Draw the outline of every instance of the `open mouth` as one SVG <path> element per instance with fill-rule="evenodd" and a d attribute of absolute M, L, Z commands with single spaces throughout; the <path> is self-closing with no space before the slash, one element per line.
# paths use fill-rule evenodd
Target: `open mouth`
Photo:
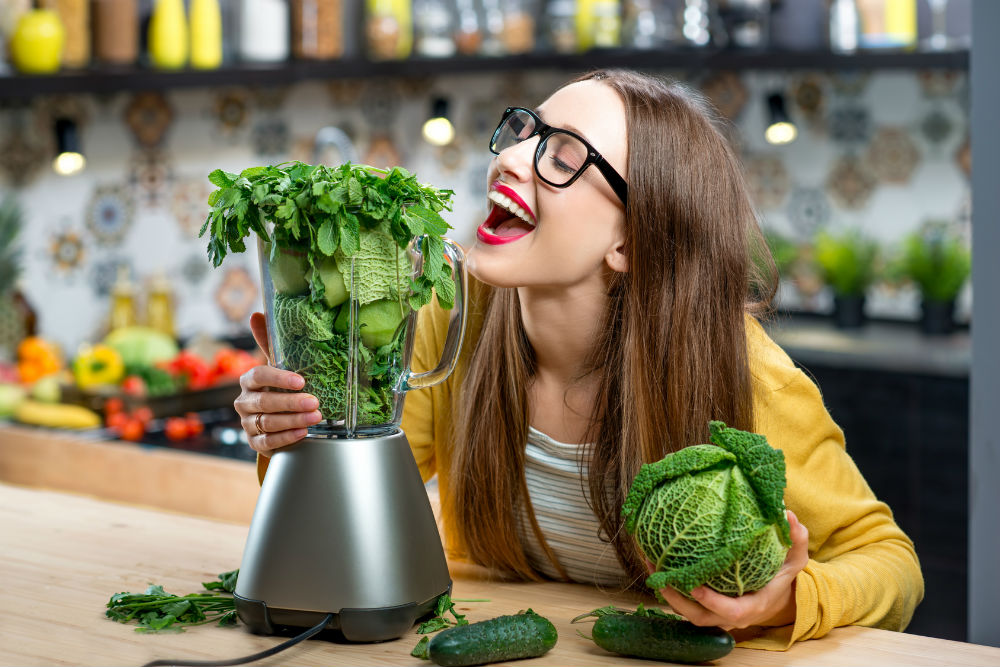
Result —
<path fill-rule="evenodd" d="M 491 190 L 487 195 L 492 204 L 490 212 L 486 220 L 477 230 L 477 238 L 485 243 L 492 245 L 497 245 L 512 242 L 523 237 L 535 230 L 535 222 L 531 213 L 507 195 L 496 190 Z"/>

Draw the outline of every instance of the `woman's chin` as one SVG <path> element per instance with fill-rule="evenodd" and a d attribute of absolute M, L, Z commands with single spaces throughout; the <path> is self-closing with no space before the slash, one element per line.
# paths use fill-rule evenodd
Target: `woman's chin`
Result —
<path fill-rule="evenodd" d="M 510 263 L 490 254 L 491 246 L 485 246 L 477 240 L 466 253 L 466 266 L 469 273 L 480 282 L 496 287 L 504 288 L 520 286 L 516 278 L 520 272 L 511 269 Z"/>

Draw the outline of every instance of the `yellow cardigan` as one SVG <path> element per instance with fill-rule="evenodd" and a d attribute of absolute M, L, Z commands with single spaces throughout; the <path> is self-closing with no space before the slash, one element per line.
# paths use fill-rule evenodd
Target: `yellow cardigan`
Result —
<path fill-rule="evenodd" d="M 835 627 L 854 624 L 900 631 L 906 628 L 925 588 L 913 543 L 894 522 L 890 508 L 876 498 L 846 451 L 843 433 L 828 414 L 816 385 L 799 369 L 752 318 L 747 319 L 755 404 L 755 431 L 765 435 L 771 445 L 785 452 L 788 480 L 784 503 L 809 530 L 809 562 L 796 578 L 797 617 L 794 625 L 766 629 L 740 646 L 784 651 L 796 641 L 821 637 Z M 430 389 L 411 391 L 406 398 L 402 424 L 424 481 L 437 474 L 445 544 L 449 557 L 459 558 L 450 494 L 452 445 L 449 432 L 464 372 L 481 327 L 482 313 L 477 310 L 477 299 L 469 298 L 469 321 L 459 364 L 450 379 Z M 449 313 L 433 306 L 422 311 L 412 360 L 415 369 L 433 367 L 442 354 Z M 259 473 L 262 480 L 267 459 L 259 456 Z"/>

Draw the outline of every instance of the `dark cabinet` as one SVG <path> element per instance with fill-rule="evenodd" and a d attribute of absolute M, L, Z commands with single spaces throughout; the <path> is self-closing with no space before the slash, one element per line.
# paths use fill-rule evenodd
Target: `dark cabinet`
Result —
<path fill-rule="evenodd" d="M 828 410 L 845 433 L 847 449 L 876 495 L 890 506 L 899 525 L 913 539 L 925 579 L 925 597 L 906 632 L 963 641 L 967 638 L 967 592 L 969 385 L 968 377 L 819 363 L 815 360 L 804 361 L 791 349 L 790 354 L 818 382 Z"/>

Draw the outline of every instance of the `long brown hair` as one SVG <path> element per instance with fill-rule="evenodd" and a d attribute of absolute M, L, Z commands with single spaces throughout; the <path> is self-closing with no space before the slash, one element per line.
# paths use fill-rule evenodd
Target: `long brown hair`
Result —
<path fill-rule="evenodd" d="M 738 429 L 753 428 L 752 391 L 744 317 L 765 311 L 775 292 L 776 274 L 759 229 L 738 161 L 721 131 L 719 119 L 702 97 L 684 86 L 630 71 L 600 70 L 575 80 L 599 80 L 616 91 L 625 103 L 628 140 L 627 179 L 630 187 L 624 225 L 629 271 L 612 277 L 604 320 L 587 366 L 600 380 L 582 458 L 589 466 L 589 501 L 601 526 L 602 539 L 610 540 L 626 572 L 635 580 L 645 571 L 634 540 L 621 529 L 620 508 L 639 466 L 691 444 L 707 442 L 709 421 L 717 418 Z M 529 563 L 519 537 L 520 512 L 526 508 L 533 532 L 557 570 L 566 575 L 541 534 L 526 491 L 524 447 L 528 428 L 527 390 L 534 371 L 534 356 L 524 331 L 516 289 L 486 288 L 483 327 L 458 396 L 452 502 L 459 544 L 475 562 L 526 578 L 540 579 Z"/>

